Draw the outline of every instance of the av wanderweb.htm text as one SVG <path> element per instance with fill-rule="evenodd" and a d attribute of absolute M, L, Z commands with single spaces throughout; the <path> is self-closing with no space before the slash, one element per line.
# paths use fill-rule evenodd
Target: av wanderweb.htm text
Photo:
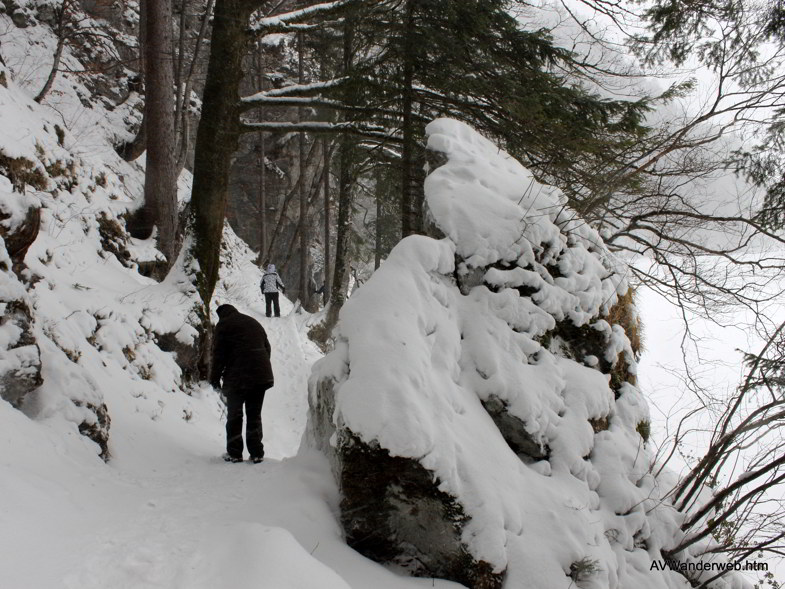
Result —
<path fill-rule="evenodd" d="M 670 570 L 679 572 L 728 571 L 768 571 L 768 564 L 763 562 L 753 561 L 711 562 L 687 562 L 665 559 L 658 559 L 651 562 L 650 570 Z"/>

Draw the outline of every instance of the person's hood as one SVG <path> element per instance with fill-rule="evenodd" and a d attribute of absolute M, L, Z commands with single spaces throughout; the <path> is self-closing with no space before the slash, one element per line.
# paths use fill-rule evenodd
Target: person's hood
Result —
<path fill-rule="evenodd" d="M 267 272 L 270 273 L 274 273 L 276 272 L 276 268 L 274 264 L 269 264 L 267 268 Z"/>
<path fill-rule="evenodd" d="M 216 310 L 219 318 L 223 318 L 235 313 L 238 313 L 238 311 L 233 305 L 229 304 L 223 304 L 218 306 Z"/>

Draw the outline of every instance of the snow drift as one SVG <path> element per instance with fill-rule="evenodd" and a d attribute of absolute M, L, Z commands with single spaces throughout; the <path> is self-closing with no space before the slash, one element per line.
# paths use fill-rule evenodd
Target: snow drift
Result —
<path fill-rule="evenodd" d="M 678 536 L 679 515 L 660 500 L 660 487 L 650 472 L 651 458 L 646 446 L 648 407 L 636 383 L 637 322 L 627 282 L 597 233 L 570 210 L 561 191 L 538 183 L 523 166 L 464 124 L 442 118 L 428 125 L 428 146 L 434 166 L 425 182 L 427 210 L 437 238 L 414 236 L 404 239 L 368 282 L 356 292 L 341 311 L 334 350 L 316 364 L 310 381 L 309 442 L 327 453 L 342 491 L 342 521 L 349 544 L 372 558 L 404 567 L 416 575 L 448 578 L 472 587 L 641 587 L 688 587 L 686 579 L 675 572 L 651 571 L 651 564 Z"/>

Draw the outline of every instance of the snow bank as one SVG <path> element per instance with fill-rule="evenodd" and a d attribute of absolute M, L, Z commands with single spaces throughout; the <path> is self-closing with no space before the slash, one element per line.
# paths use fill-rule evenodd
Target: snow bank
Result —
<path fill-rule="evenodd" d="M 538 183 L 523 166 L 461 122 L 442 119 L 428 125 L 428 148 L 445 156 L 446 163 L 430 171 L 424 186 L 429 217 L 444 239 L 415 236 L 404 239 L 341 311 L 335 350 L 315 365 L 310 384 L 310 443 L 330 453 L 336 476 L 344 487 L 344 525 L 352 543 L 352 529 L 364 516 L 361 505 L 352 504 L 350 466 L 359 439 L 366 451 L 412 460 L 432 474 L 433 484 L 456 501 L 465 516 L 453 521 L 475 563 L 489 563 L 495 574 L 505 573 L 504 587 L 621 587 L 671 588 L 689 585 L 678 573 L 649 570 L 652 560 L 678 539 L 679 514 L 660 501 L 661 489 L 650 473 L 651 457 L 639 432 L 649 419 L 647 404 L 635 384 L 635 355 L 623 326 L 609 322 L 628 301 L 625 277 L 595 232 L 569 209 L 561 191 Z M 420 547 L 397 546 L 395 560 L 420 560 L 408 567 L 418 574 L 431 574 Z M 400 483 L 397 479 L 378 490 L 383 495 Z M 387 523 L 408 516 L 393 509 Z"/>

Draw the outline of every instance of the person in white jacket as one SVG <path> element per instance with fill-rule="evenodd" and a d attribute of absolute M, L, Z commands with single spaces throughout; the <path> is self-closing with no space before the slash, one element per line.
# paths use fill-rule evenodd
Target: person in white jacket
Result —
<path fill-rule="evenodd" d="M 265 299 L 266 313 L 266 317 L 271 317 L 273 309 L 276 317 L 280 317 L 279 296 L 279 290 L 285 293 L 285 287 L 280 278 L 277 272 L 274 264 L 269 264 L 266 271 L 263 276 L 260 286 Z"/>

